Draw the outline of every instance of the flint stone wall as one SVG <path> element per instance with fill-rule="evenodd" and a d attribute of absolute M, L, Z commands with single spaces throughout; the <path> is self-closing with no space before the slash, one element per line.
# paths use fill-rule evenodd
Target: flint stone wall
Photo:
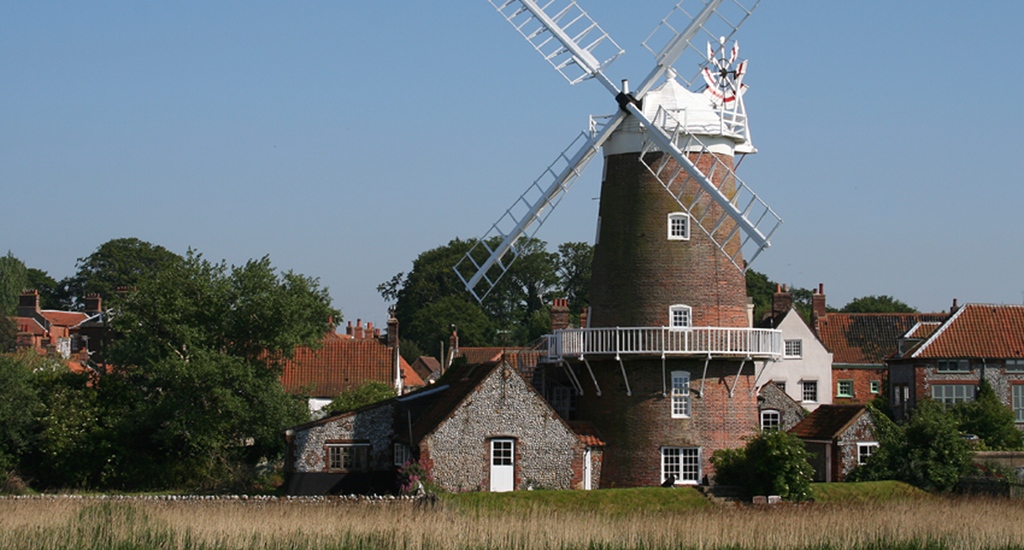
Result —
<path fill-rule="evenodd" d="M 325 446 L 328 442 L 346 442 L 369 443 L 369 469 L 374 470 L 388 470 L 393 462 L 392 452 L 394 407 L 392 402 L 381 406 L 366 410 L 345 414 L 326 422 L 295 433 L 293 441 L 293 471 L 299 473 L 326 472 L 328 468 Z"/>
<path fill-rule="evenodd" d="M 494 438 L 514 438 L 515 489 L 539 488 L 568 489 L 581 487 L 583 444 L 535 390 L 519 375 L 505 364 L 494 371 L 460 407 L 421 443 L 424 456 L 430 457 L 431 474 L 435 483 L 448 491 L 488 490 L 490 482 L 490 441 Z"/>

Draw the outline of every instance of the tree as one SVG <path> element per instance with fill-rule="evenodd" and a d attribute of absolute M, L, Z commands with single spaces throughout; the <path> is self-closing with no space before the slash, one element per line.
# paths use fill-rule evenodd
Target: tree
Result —
<path fill-rule="evenodd" d="M 44 271 L 34 268 L 28 268 L 26 271 L 27 288 L 37 290 L 39 295 L 41 309 L 61 309 L 68 300 L 63 286 Z"/>
<path fill-rule="evenodd" d="M 773 282 L 764 274 L 751 269 L 747 269 L 746 274 L 746 288 L 748 296 L 753 302 L 755 307 L 754 314 L 754 320 L 759 320 L 772 311 L 773 303 L 773 297 L 777 284 Z"/>
<path fill-rule="evenodd" d="M 290 272 L 278 273 L 266 258 L 228 269 L 225 263 L 212 263 L 190 250 L 186 257 L 169 260 L 136 281 L 137 289 L 123 298 L 111 325 L 116 337 L 109 347 L 108 360 L 118 367 L 97 382 L 105 421 L 113 435 L 108 439 L 116 476 L 103 482 L 122 488 L 180 487 L 210 488 L 238 482 L 262 457 L 275 458 L 284 450 L 280 429 L 309 419 L 302 400 L 286 394 L 279 381 L 281 358 L 292 355 L 296 346 L 321 343 L 330 318 L 340 319 L 340 312 L 332 308 L 327 290 L 320 288 L 317 280 Z"/>
<path fill-rule="evenodd" d="M 383 382 L 368 380 L 356 387 L 345 391 L 340 394 L 329 404 L 324 409 L 330 414 L 338 414 L 351 411 L 396 396 L 395 389 L 391 386 Z"/>
<path fill-rule="evenodd" d="M 878 296 L 866 296 L 853 299 L 839 311 L 843 313 L 917 313 L 916 309 L 899 300 L 887 295 L 880 295 Z"/>
<path fill-rule="evenodd" d="M 593 253 L 593 246 L 585 242 L 567 242 L 558 246 L 558 256 L 556 261 L 559 290 L 567 300 L 571 315 L 578 315 L 589 303 L 589 294 Z"/>
<path fill-rule="evenodd" d="M 6 315 L 0 315 L 0 353 L 9 353 L 16 350 L 18 329 L 16 322 Z"/>
<path fill-rule="evenodd" d="M 969 445 L 961 436 L 955 419 L 941 403 L 928 399 L 922 399 L 916 406 L 905 427 L 894 424 L 884 415 L 869 407 L 876 422 L 876 436 L 879 442 L 879 448 L 868 460 L 867 464 L 853 470 L 849 479 L 853 481 L 892 479 L 906 482 L 926 490 L 949 491 L 969 469 L 972 455 Z"/>
<path fill-rule="evenodd" d="M 801 501 L 810 498 L 810 486 L 814 473 L 809 461 L 810 457 L 800 439 L 784 431 L 774 430 L 762 432 L 749 440 L 744 449 L 723 449 L 715 452 L 711 460 L 716 470 L 716 483 L 739 486 L 749 495 L 778 495 L 787 500 Z"/>
<path fill-rule="evenodd" d="M 1001 402 L 987 380 L 982 380 L 975 400 L 957 405 L 953 408 L 953 413 L 959 424 L 959 428 L 961 432 L 977 435 L 980 439 L 985 448 L 992 450 L 1019 450 L 1024 448 L 1021 432 L 1015 427 L 1015 413 Z"/>
<path fill-rule="evenodd" d="M 113 300 L 117 298 L 118 287 L 135 288 L 143 279 L 180 260 L 181 257 L 161 246 L 152 244 L 136 238 L 120 238 L 111 240 L 101 245 L 89 256 L 78 259 L 76 265 L 78 269 L 75 275 L 63 280 L 65 302 L 62 307 L 69 309 L 81 308 L 86 295 L 95 293 L 100 295 L 106 300 Z"/>
<path fill-rule="evenodd" d="M 37 416 L 41 411 L 42 404 L 32 382 L 32 370 L 30 366 L 12 356 L 0 354 L 0 419 L 4 419 L 0 424 L 0 477 L 6 478 L 8 473 L 15 468 L 30 448 L 33 441 Z"/>
<path fill-rule="evenodd" d="M 9 250 L 6 256 L 0 256 L 0 316 L 10 316 L 15 314 L 20 300 L 21 291 L 27 288 L 28 280 L 26 274 L 27 270 L 23 262 L 15 257 Z"/>

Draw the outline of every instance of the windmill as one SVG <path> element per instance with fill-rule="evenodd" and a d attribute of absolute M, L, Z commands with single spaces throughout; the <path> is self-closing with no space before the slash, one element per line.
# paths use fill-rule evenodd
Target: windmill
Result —
<path fill-rule="evenodd" d="M 591 118 L 589 127 L 575 139 L 455 267 L 456 273 L 478 301 L 485 298 L 519 255 L 517 244 L 537 231 L 596 154 L 603 150 L 604 166 L 590 293 L 591 310 L 586 328 L 559 330 L 549 336 L 547 358 L 555 368 L 549 383 L 570 386 L 578 401 L 577 418 L 593 423 L 609 443 L 603 462 L 602 486 L 654 485 L 669 480 L 678 484 L 699 482 L 714 449 L 740 445 L 756 424 L 758 371 L 783 355 L 780 331 L 752 328 L 745 286 L 745 269 L 769 244 L 782 219 L 735 174 L 736 158 L 753 152 L 743 98 L 747 65 L 732 38 L 760 0 L 701 0 L 694 11 L 679 2 L 642 44 L 655 58 L 654 67 L 633 91 L 626 80 L 617 86 L 604 72 L 623 51 L 573 0 L 489 0 L 499 13 L 571 84 L 594 79 L 612 95 L 617 109 L 612 116 Z M 692 62 L 693 78 L 681 79 L 673 66 Z"/>

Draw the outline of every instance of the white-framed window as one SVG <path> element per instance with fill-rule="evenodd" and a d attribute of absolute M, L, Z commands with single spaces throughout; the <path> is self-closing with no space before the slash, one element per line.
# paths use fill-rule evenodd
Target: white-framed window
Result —
<path fill-rule="evenodd" d="M 858 451 L 857 460 L 859 465 L 863 465 L 867 463 L 868 459 L 877 449 L 879 445 L 877 442 L 859 442 L 857 447 Z"/>
<path fill-rule="evenodd" d="M 1024 372 L 1024 359 L 1007 359 L 1005 362 L 1005 372 Z"/>
<path fill-rule="evenodd" d="M 761 427 L 762 431 L 768 431 L 779 430 L 781 425 L 781 415 L 779 410 L 766 409 L 761 411 Z"/>
<path fill-rule="evenodd" d="M 970 372 L 969 361 L 965 359 L 960 359 L 958 360 L 941 360 L 937 361 L 937 368 L 938 372 Z"/>
<path fill-rule="evenodd" d="M 686 305 L 679 304 L 670 306 L 669 316 L 670 328 L 677 329 L 688 328 L 692 326 L 692 308 Z"/>
<path fill-rule="evenodd" d="M 699 484 L 701 477 L 701 455 L 699 447 L 661 447 L 662 465 L 662 483 L 672 478 L 675 485 L 694 485 Z"/>
<path fill-rule="evenodd" d="M 876 394 L 880 393 L 880 381 L 876 380 L 872 380 L 871 382 L 870 380 L 870 393 L 875 394 Z"/>
<path fill-rule="evenodd" d="M 368 469 L 369 460 L 369 444 L 358 444 L 347 443 L 343 444 L 326 444 L 327 456 L 327 465 L 329 471 L 362 471 Z"/>
<path fill-rule="evenodd" d="M 690 236 L 690 216 L 684 212 L 673 212 L 668 215 L 668 240 L 689 240 Z"/>
<path fill-rule="evenodd" d="M 784 341 L 784 358 L 802 358 L 802 339 L 788 339 Z"/>
<path fill-rule="evenodd" d="M 690 404 L 689 384 L 690 380 L 690 373 L 686 371 L 673 371 L 671 374 L 672 385 L 671 392 L 671 418 L 689 418 L 691 413 Z"/>
<path fill-rule="evenodd" d="M 1012 408 L 1015 414 L 1015 422 L 1024 422 L 1024 385 L 1018 384 L 1011 385 L 1012 401 Z"/>
<path fill-rule="evenodd" d="M 410 459 L 409 447 L 402 443 L 394 443 L 394 465 L 399 466 L 404 466 Z"/>
<path fill-rule="evenodd" d="M 500 438 L 491 440 L 491 454 L 493 466 L 510 466 L 514 465 L 514 441 L 511 439 Z"/>
<path fill-rule="evenodd" d="M 837 380 L 837 397 L 845 397 L 850 398 L 854 397 L 854 384 L 853 380 Z"/>
<path fill-rule="evenodd" d="M 932 386 L 932 398 L 948 406 L 975 400 L 975 393 L 976 387 L 972 384 L 938 384 Z"/>
<path fill-rule="evenodd" d="M 801 382 L 802 388 L 802 400 L 805 402 L 818 402 L 818 394 L 817 381 L 806 380 Z"/>

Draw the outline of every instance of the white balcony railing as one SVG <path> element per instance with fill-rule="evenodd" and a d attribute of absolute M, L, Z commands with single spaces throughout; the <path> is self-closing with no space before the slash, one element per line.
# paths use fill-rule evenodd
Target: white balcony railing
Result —
<path fill-rule="evenodd" d="M 629 327 L 620 328 L 564 329 L 547 336 L 547 359 L 553 360 L 601 355 L 623 356 L 628 355 L 716 357 L 727 357 L 761 359 L 779 359 L 783 353 L 782 331 L 771 329 L 703 327 L 681 329 L 662 327 Z"/>

